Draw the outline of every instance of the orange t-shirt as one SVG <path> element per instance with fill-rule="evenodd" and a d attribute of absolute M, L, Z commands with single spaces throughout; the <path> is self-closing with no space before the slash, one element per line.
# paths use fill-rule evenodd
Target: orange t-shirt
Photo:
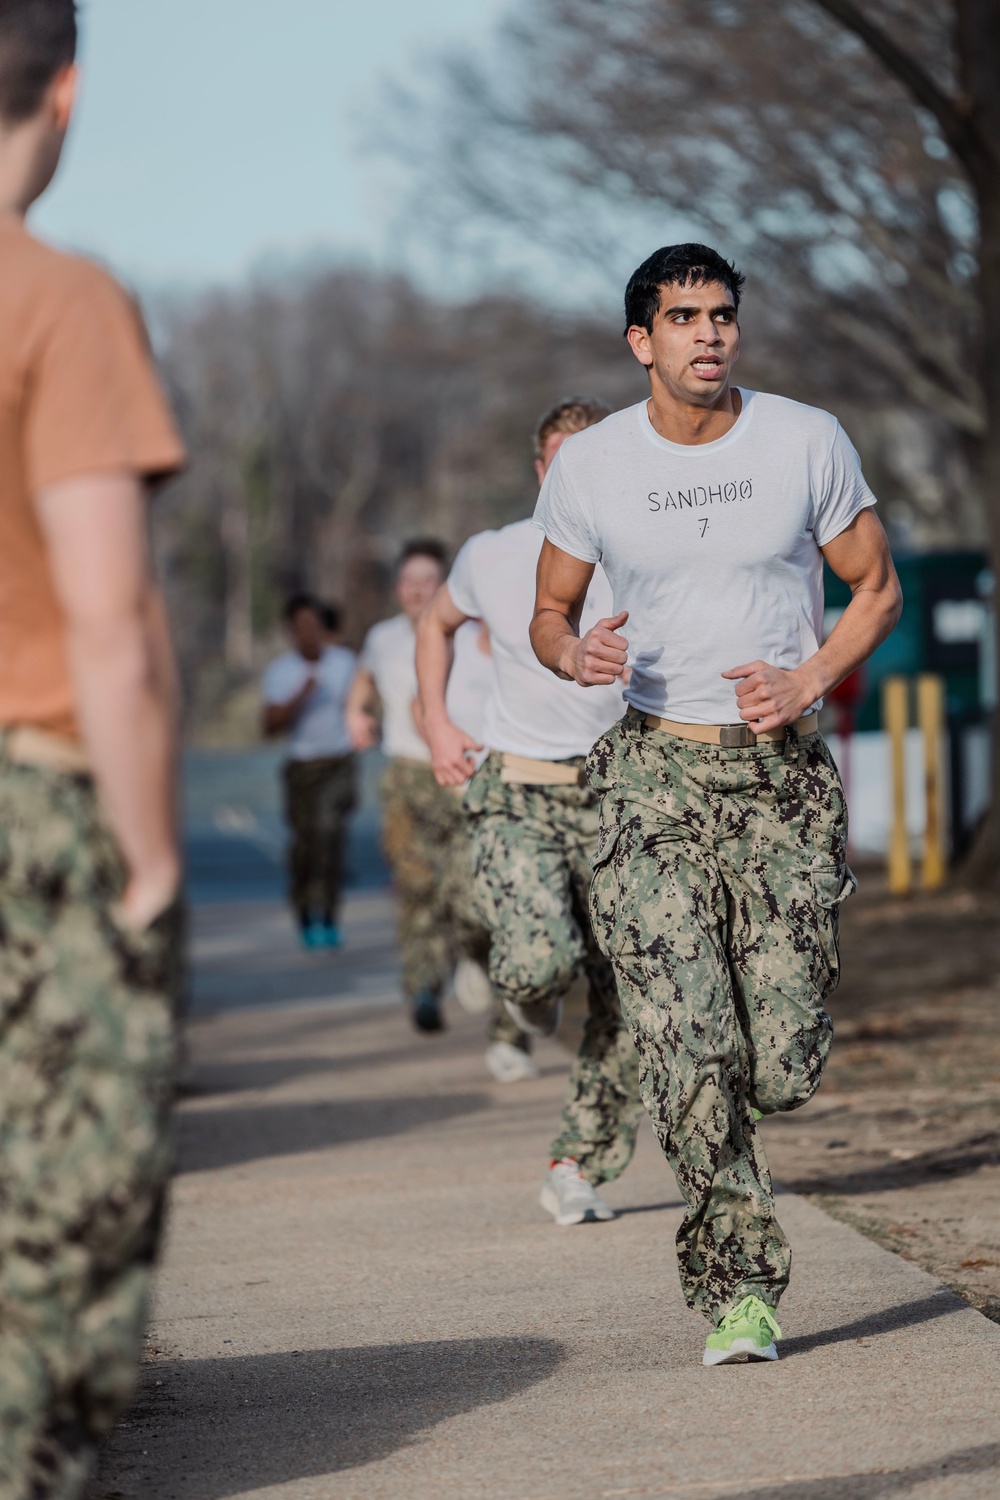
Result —
<path fill-rule="evenodd" d="M 78 738 L 73 689 L 68 668 L 63 617 L 56 595 L 33 497 L 51 483 L 101 471 L 130 471 L 150 479 L 172 473 L 184 463 L 184 453 L 153 367 L 144 325 L 127 295 L 111 277 L 91 262 L 55 251 L 34 240 L 17 220 L 0 219 L 0 726 L 26 723 L 72 739 Z"/>

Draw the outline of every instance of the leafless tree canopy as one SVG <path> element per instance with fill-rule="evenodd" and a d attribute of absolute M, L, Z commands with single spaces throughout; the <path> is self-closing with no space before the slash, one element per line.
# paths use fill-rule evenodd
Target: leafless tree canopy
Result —
<path fill-rule="evenodd" d="M 566 254 L 621 259 L 620 235 L 634 232 L 636 209 L 661 216 L 661 242 L 700 232 L 747 263 L 758 308 L 757 343 L 767 340 L 776 372 L 815 400 L 831 394 L 905 403 L 943 418 L 964 438 L 977 439 L 985 421 L 970 348 L 975 336 L 975 222 L 969 190 L 931 117 L 919 110 L 858 41 L 807 0 L 533 0 L 507 26 L 502 50 L 486 62 L 455 56 L 443 62 L 444 98 L 396 92 L 397 148 L 436 185 L 441 211 L 458 222 L 472 214 L 520 224 L 527 234 L 558 240 Z M 942 0 L 884 0 L 881 17 L 927 60 L 945 87 L 951 80 L 951 6 Z M 635 263 L 653 246 L 636 246 Z"/>

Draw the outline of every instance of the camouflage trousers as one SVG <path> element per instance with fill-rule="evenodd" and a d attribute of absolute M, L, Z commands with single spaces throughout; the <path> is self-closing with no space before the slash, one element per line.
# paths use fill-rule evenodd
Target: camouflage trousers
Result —
<path fill-rule="evenodd" d="M 688 1208 L 677 1242 L 681 1281 L 688 1304 L 714 1319 L 750 1292 L 775 1305 L 788 1281 L 791 1251 L 776 1218 L 766 1156 L 751 1110 L 767 1114 L 794 1109 L 813 1096 L 832 1041 L 832 1023 L 823 1005 L 839 978 L 838 910 L 855 883 L 846 865 L 846 807 L 839 776 L 820 734 L 736 750 L 703 745 L 650 729 L 630 714 L 596 743 L 588 762 L 590 785 L 602 795 L 600 840 L 591 903 L 598 940 L 614 965 L 623 1008 L 640 1054 L 642 1095 Z"/>
<path fill-rule="evenodd" d="M 591 863 L 598 836 L 598 803 L 588 788 L 573 785 L 523 786 L 501 781 L 502 759 L 494 752 L 473 777 L 464 800 L 473 824 L 476 898 L 491 935 L 489 975 L 498 997 L 516 1002 L 538 1017 L 562 999 L 581 969 L 587 980 L 588 1010 L 583 1039 L 572 1067 L 559 1132 L 550 1149 L 552 1158 L 575 1157 L 584 1176 L 594 1185 L 617 1177 L 630 1162 L 643 1109 L 638 1090 L 638 1058 L 622 1018 L 613 971 L 595 943 L 588 911 Z"/>
<path fill-rule="evenodd" d="M 289 760 L 284 767 L 286 814 L 293 835 L 289 852 L 290 900 L 296 911 L 337 919 L 345 873 L 347 818 L 356 805 L 356 764 L 353 754 L 307 760 Z"/>
<path fill-rule="evenodd" d="M 398 937 L 405 995 L 411 1000 L 424 990 L 442 991 L 457 957 L 464 954 L 484 962 L 490 942 L 471 896 L 471 856 L 467 825 L 459 795 L 438 785 L 429 765 L 397 758 L 389 761 L 381 782 L 383 851 L 392 871 L 398 899 Z"/>
<path fill-rule="evenodd" d="M 113 906 L 123 886 L 123 865 L 99 815 L 90 779 L 6 763 L 0 746 L 0 1500 L 68 1500 L 81 1495 L 99 1441 L 131 1398 L 146 1315 L 149 1282 L 171 1161 L 170 1111 L 174 1087 L 181 940 L 179 903 L 140 933 L 121 926 Z"/>

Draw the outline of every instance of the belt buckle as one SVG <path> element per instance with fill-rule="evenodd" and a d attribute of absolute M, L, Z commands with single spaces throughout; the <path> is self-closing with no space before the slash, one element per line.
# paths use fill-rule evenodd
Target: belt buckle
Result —
<path fill-rule="evenodd" d="M 745 722 L 739 724 L 720 726 L 720 744 L 721 748 L 749 748 L 755 746 L 757 742 L 757 736 Z"/>

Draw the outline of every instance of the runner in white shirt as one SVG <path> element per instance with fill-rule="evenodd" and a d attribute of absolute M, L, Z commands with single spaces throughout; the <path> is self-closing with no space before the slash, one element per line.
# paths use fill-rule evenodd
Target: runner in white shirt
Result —
<path fill-rule="evenodd" d="M 429 748 L 417 728 L 413 712 L 417 689 L 414 660 L 416 620 L 441 583 L 445 570 L 445 549 L 434 539 L 412 541 L 405 547 L 396 570 L 395 593 L 402 613 L 371 628 L 365 640 L 347 703 L 348 724 L 355 748 L 367 750 L 379 742 L 379 725 L 372 709 L 381 706 L 381 745 L 389 759 L 381 783 L 383 849 L 392 870 L 398 901 L 398 933 L 404 993 L 416 1028 L 428 1032 L 442 1030 L 441 994 L 456 962 L 462 956 L 484 959 L 488 940 L 470 907 L 457 905 L 453 861 L 462 860 L 466 838 L 464 817 L 458 798 L 439 787 L 431 769 Z"/>
<path fill-rule="evenodd" d="M 290 899 L 299 921 L 303 944 L 310 948 L 339 947 L 342 941 L 338 919 L 344 877 L 347 819 L 356 802 L 356 771 L 351 738 L 346 721 L 346 701 L 357 663 L 353 651 L 325 643 L 327 620 L 332 608 L 303 593 L 289 600 L 284 615 L 293 646 L 269 665 L 263 679 L 263 732 L 269 736 L 289 733 L 288 756 L 284 769 L 286 813 L 292 834 L 289 856 Z"/>
<path fill-rule="evenodd" d="M 684 1295 L 713 1322 L 703 1362 L 777 1358 L 775 1307 L 789 1277 L 790 1249 L 778 1224 L 757 1120 L 804 1104 L 819 1085 L 833 1030 L 824 1005 L 838 978 L 838 910 L 855 883 L 846 865 L 846 806 L 837 771 L 817 730 L 816 711 L 827 692 L 864 661 L 892 629 L 902 604 L 899 586 L 857 455 L 832 415 L 779 398 L 733 387 L 730 380 L 741 342 L 737 317 L 743 277 L 709 247 L 690 243 L 659 250 L 634 273 L 625 295 L 627 338 L 650 377 L 650 401 L 620 413 L 564 445 L 543 486 L 535 516 L 546 537 L 539 563 L 533 643 L 541 661 L 559 676 L 602 693 L 629 671 L 627 715 L 595 745 L 588 762 L 590 785 L 602 795 L 602 840 L 591 893 L 595 932 L 611 961 L 640 1055 L 645 1102 L 689 1208 L 676 1242 Z M 823 558 L 852 589 L 853 600 L 823 646 Z M 577 616 L 596 566 L 604 567 L 615 593 L 610 617 L 589 628 Z"/>
<path fill-rule="evenodd" d="M 446 787 L 464 783 L 483 744 L 491 753 L 470 782 L 464 804 L 473 821 L 477 899 L 491 933 L 489 977 L 511 1016 L 523 1030 L 548 1035 L 558 1023 L 560 1002 L 581 968 L 588 980 L 588 1021 L 569 1083 L 560 1131 L 553 1145 L 541 1202 L 561 1225 L 615 1216 L 595 1188 L 618 1175 L 630 1161 L 642 1108 L 638 1094 L 636 1054 L 621 1017 L 612 968 L 594 943 L 587 910 L 591 858 L 597 845 L 597 806 L 582 777 L 582 762 L 594 742 L 623 711 L 619 685 L 588 693 L 574 683 L 556 683 L 534 657 L 528 634 L 541 536 L 527 520 L 470 538 L 460 552 L 447 581 L 420 622 L 417 659 L 424 725 L 438 781 Z M 486 707 L 482 739 L 466 733 L 450 717 L 446 701 L 451 639 L 469 618 L 480 618 L 490 631 L 495 683 Z M 536 467 L 540 480 L 565 437 L 604 417 L 607 409 L 593 402 L 562 402 L 542 419 L 536 437 Z M 584 604 L 584 620 L 594 622 L 611 612 L 610 588 L 598 574 Z"/>

